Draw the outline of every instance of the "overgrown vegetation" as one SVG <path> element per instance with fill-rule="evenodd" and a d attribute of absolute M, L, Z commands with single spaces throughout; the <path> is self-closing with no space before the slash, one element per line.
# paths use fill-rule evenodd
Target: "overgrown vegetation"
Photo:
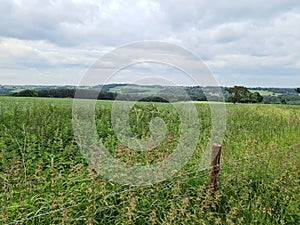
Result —
<path fill-rule="evenodd" d="M 300 110 L 299 106 L 271 105 L 255 105 L 245 104 L 227 105 L 227 129 L 222 151 L 220 186 L 219 191 L 207 198 L 207 180 L 208 171 L 199 172 L 202 153 L 207 145 L 210 133 L 209 104 L 197 104 L 201 128 L 198 145 L 194 155 L 187 165 L 178 173 L 176 178 L 143 188 L 134 188 L 113 183 L 96 174 L 88 165 L 82 155 L 72 135 L 72 101 L 66 99 L 11 98 L 0 97 L 0 221 L 5 224 L 21 219 L 20 224 L 267 224 L 298 224 L 300 220 L 299 213 L 300 204 L 299 197 L 299 145 L 287 148 L 282 148 L 299 142 Z M 138 138 L 145 138 L 149 133 L 148 121 L 155 116 L 161 117 L 167 124 L 168 134 L 160 146 L 153 151 L 148 151 L 140 155 L 120 144 L 114 134 L 110 120 L 111 101 L 98 101 L 95 118 L 98 132 L 104 143 L 114 156 L 130 164 L 137 162 L 157 162 L 167 157 L 177 144 L 180 128 L 177 118 L 177 113 L 167 104 L 138 103 L 130 114 L 131 129 Z M 243 160 L 238 160 L 244 157 L 250 157 Z"/>

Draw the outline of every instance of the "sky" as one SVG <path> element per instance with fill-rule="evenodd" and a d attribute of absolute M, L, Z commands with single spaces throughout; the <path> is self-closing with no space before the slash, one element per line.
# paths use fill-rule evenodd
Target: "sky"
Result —
<path fill-rule="evenodd" d="M 154 1 L 150 0 L 132 1 L 64 0 L 0 0 L 0 84 L 78 85 L 90 70 L 106 56 L 120 47 L 143 41 L 157 41 L 174 45 L 187 50 L 199 58 L 199 62 L 206 65 L 218 84 L 222 86 L 244 85 L 251 87 L 300 87 L 300 0 L 192 0 Z M 187 75 L 174 65 L 147 61 L 137 63 L 123 68 L 105 83 L 128 83 L 151 78 L 161 77 L 170 82 L 185 85 L 194 85 L 189 80 Z M 134 46 L 124 58 L 134 56 L 136 50 Z M 104 79 L 91 79 L 91 84 L 97 84 Z M 187 54 L 182 60 L 188 60 Z M 173 50 L 167 49 L 168 54 Z"/>

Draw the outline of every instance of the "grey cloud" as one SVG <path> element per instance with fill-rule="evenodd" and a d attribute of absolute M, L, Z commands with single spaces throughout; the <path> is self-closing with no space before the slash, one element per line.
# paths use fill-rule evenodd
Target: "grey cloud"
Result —
<path fill-rule="evenodd" d="M 124 3 L 115 9 L 113 9 L 113 5 L 108 3 L 104 4 L 96 1 L 63 1 L 42 1 L 30 0 L 25 2 L 20 5 L 13 1 L 8 1 L 2 0 L 0 3 L 0 10 L 2 19 L 0 23 L 0 35 L 6 37 L 10 37 L 31 40 L 45 40 L 63 46 L 69 46 L 83 44 L 91 45 L 93 44 L 112 45 L 121 44 L 130 41 L 150 38 L 154 36 L 159 37 L 163 30 L 160 16 L 158 12 L 152 8 L 156 5 L 138 4 L 134 2 L 128 3 Z"/>
<path fill-rule="evenodd" d="M 272 18 L 278 16 L 279 14 L 293 10 L 299 12 L 300 9 L 299 0 L 289 0 L 285 1 L 279 0 L 275 0 L 271 2 L 264 0 L 217 0 L 205 1 L 189 0 L 187 1 L 179 0 L 173 1 L 162 1 L 161 5 L 164 12 L 171 12 L 166 15 L 175 30 L 183 25 L 190 27 L 199 26 L 204 28 L 211 27 L 218 24 L 232 22 L 237 22 L 247 20 L 258 20 Z"/>
<path fill-rule="evenodd" d="M 10 1 L 0 0 L 0 50 L 0 78 L 4 80 L 4 68 L 38 68 L 42 71 L 56 70 L 62 82 L 68 80 L 62 78 L 64 73 L 68 76 L 64 68 L 72 70 L 87 68 L 99 57 L 106 52 L 118 46 L 132 41 L 149 40 L 164 40 L 184 46 L 206 61 L 212 70 L 216 72 L 223 82 L 228 81 L 222 77 L 233 79 L 231 75 L 235 74 L 249 82 L 248 74 L 255 76 L 262 76 L 262 74 L 273 74 L 281 81 L 281 74 L 294 74 L 294 80 L 298 79 L 300 51 L 300 29 L 298 29 L 300 18 L 300 7 L 299 0 L 275 0 L 271 2 L 264 0 L 226 0 L 222 1 L 216 0 L 207 1 L 191 0 L 158 1 L 150 0 L 135 1 L 51 0 L 40 1 L 36 0 L 14 0 Z M 10 46 L 4 46 L 3 42 L 9 42 Z"/>

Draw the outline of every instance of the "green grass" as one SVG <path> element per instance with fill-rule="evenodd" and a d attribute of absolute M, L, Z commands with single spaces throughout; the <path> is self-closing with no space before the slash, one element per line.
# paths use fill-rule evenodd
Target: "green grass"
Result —
<path fill-rule="evenodd" d="M 227 127 L 222 150 L 219 191 L 208 197 L 207 192 L 208 171 L 191 173 L 196 170 L 201 169 L 200 164 L 203 152 L 209 140 L 210 130 L 209 104 L 196 103 L 201 125 L 201 131 L 195 153 L 186 166 L 178 173 L 176 178 L 146 187 L 137 188 L 133 191 L 121 192 L 131 187 L 113 183 L 96 174 L 82 155 L 74 139 L 72 128 L 72 99 L 11 98 L 1 97 L 0 102 L 0 223 L 5 224 L 19 219 L 31 217 L 48 212 L 52 212 L 23 222 L 20 224 L 271 224 L 299 224 L 300 219 L 299 182 L 299 146 L 289 147 L 276 151 L 272 150 L 299 143 L 300 106 L 272 105 L 227 104 Z M 135 152 L 120 143 L 114 134 L 110 119 L 110 108 L 113 101 L 97 101 L 95 118 L 97 130 L 105 145 L 115 157 L 129 164 L 146 164 L 159 162 L 171 154 L 179 139 L 180 124 L 178 120 L 178 114 L 167 104 L 139 103 L 130 114 L 131 130 L 139 138 L 147 138 L 149 134 L 147 123 L 153 116 L 160 116 L 167 124 L 168 134 L 160 145 L 152 151 L 140 153 Z M 250 157 L 245 160 L 235 161 L 243 157 Z M 265 152 L 263 155 L 253 156 Z"/>
<path fill-rule="evenodd" d="M 271 91 L 259 90 L 249 90 L 252 92 L 258 92 L 260 95 L 265 96 L 270 96 L 275 95 L 273 96 L 278 96 L 281 94 L 279 93 L 275 93 Z"/>
<path fill-rule="evenodd" d="M 139 93 L 151 95 L 152 94 L 156 94 L 162 90 L 162 88 L 158 87 L 154 87 L 140 86 L 136 86 L 129 85 L 125 86 L 118 86 L 110 89 L 109 91 L 111 92 L 124 93 L 122 94 L 131 93 Z"/>

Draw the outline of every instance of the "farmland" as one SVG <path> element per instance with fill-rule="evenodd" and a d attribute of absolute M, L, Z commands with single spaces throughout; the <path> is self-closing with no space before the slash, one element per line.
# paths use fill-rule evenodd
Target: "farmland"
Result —
<path fill-rule="evenodd" d="M 226 104 L 227 112 L 226 132 L 222 146 L 221 168 L 219 190 L 212 195 L 207 195 L 208 170 L 201 166 L 202 155 L 209 141 L 211 124 L 209 104 L 195 102 L 199 117 L 201 130 L 195 152 L 187 164 L 179 171 L 173 179 L 143 187 L 133 187 L 112 182 L 97 174 L 88 164 L 74 138 L 72 127 L 72 99 L 0 97 L 0 223 L 7 224 L 267 224 L 298 224 L 300 220 L 300 193 L 299 166 L 300 140 L 299 136 L 300 118 L 300 106 L 278 105 Z M 143 139 L 149 136 L 149 120 L 158 116 L 164 120 L 168 129 L 168 134 L 159 146 L 152 151 L 140 153 L 133 151 L 120 143 L 114 133 L 111 122 L 111 111 L 112 101 L 97 101 L 95 113 L 96 129 L 103 143 L 113 156 L 131 165 L 138 164 L 146 165 L 159 162 L 170 155 L 180 140 L 180 124 L 177 113 L 170 105 L 163 103 L 137 103 L 130 115 L 130 128 L 137 138 Z"/>
<path fill-rule="evenodd" d="M 158 96 L 165 97 L 169 96 L 169 100 L 173 98 L 175 93 L 179 96 L 171 101 L 183 101 L 182 96 L 180 100 L 178 98 L 183 90 L 189 95 L 192 100 L 201 101 L 206 101 L 206 96 L 213 101 L 219 101 L 221 100 L 212 98 L 215 92 L 214 87 L 188 87 L 181 86 L 176 87 L 155 85 L 144 85 L 122 84 L 113 84 L 90 86 L 77 86 L 77 87 L 69 85 L 61 86 L 52 86 L 30 85 L 0 85 L 0 96 L 5 95 L 18 95 L 21 91 L 31 90 L 28 92 L 33 92 L 33 95 L 19 95 L 21 96 L 34 97 L 38 96 L 39 97 L 73 97 L 72 92 L 73 94 L 74 89 L 93 90 L 99 91 L 100 89 L 105 92 L 110 92 L 111 96 L 107 98 L 109 96 L 103 96 L 98 99 L 114 99 L 113 96 L 117 93 L 119 97 L 123 96 L 122 99 L 133 100 L 139 99 L 142 97 Z M 264 97 L 262 103 L 267 104 L 279 104 L 283 103 L 291 105 L 300 105 L 300 95 L 295 90 L 295 88 L 271 88 L 251 87 L 253 88 L 248 88 L 251 93 L 257 92 Z M 226 101 L 230 96 L 225 92 L 226 87 L 220 87 L 223 92 Z M 206 92 L 205 97 L 203 94 L 203 88 L 205 88 Z M 131 98 L 128 96 L 131 95 Z"/>

